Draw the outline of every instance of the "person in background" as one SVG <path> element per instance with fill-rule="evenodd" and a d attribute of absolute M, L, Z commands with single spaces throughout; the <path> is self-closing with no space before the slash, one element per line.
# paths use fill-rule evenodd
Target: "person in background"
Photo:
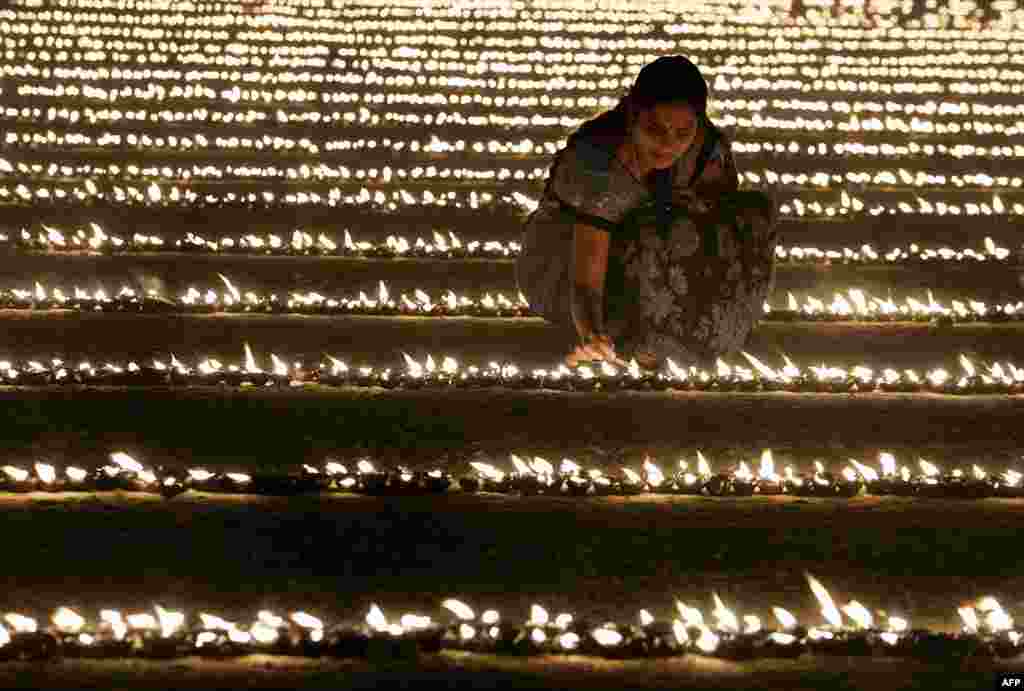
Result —
<path fill-rule="evenodd" d="M 518 286 L 534 310 L 550 322 L 574 332 L 576 344 L 568 347 L 567 364 L 599 360 L 621 363 L 635 357 L 641 366 L 652 368 L 667 357 L 678 363 L 704 363 L 741 348 L 761 313 L 772 284 L 776 240 L 774 202 L 760 192 L 738 191 L 738 177 L 728 139 L 707 117 L 708 86 L 697 67 L 683 55 L 663 56 L 643 67 L 625 97 L 612 109 L 582 124 L 555 156 L 542 199 L 525 223 L 516 273 Z"/>

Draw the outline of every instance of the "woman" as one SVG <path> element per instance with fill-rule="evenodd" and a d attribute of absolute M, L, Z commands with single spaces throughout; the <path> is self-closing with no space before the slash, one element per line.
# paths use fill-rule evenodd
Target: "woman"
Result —
<path fill-rule="evenodd" d="M 741 347 L 760 314 L 772 282 L 775 243 L 773 202 L 758 192 L 738 192 L 738 178 L 727 139 L 706 117 L 708 86 L 696 66 L 683 56 L 664 56 L 645 66 L 618 106 L 581 125 L 555 158 L 541 203 L 525 223 L 522 252 L 516 267 L 518 285 L 535 311 L 553 323 L 573 328 L 579 342 L 566 361 L 635 359 L 647 368 L 670 356 L 679 364 L 706 362 Z"/>

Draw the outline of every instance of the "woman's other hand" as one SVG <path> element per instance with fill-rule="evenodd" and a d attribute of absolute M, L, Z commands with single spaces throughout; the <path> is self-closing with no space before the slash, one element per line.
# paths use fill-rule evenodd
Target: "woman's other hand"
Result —
<path fill-rule="evenodd" d="M 613 342 L 607 335 L 593 335 L 575 348 L 565 359 L 565 364 L 571 367 L 585 362 L 598 361 L 607 361 L 613 363 L 618 363 L 619 359 L 616 354 Z"/>

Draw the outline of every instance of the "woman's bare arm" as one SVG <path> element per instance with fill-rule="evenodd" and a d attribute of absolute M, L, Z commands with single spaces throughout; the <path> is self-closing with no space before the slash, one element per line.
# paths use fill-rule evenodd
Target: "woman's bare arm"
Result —
<path fill-rule="evenodd" d="M 572 317 L 581 341 L 585 343 L 597 336 L 605 336 L 604 311 L 604 291 L 610 241 L 610 233 L 584 223 L 576 223 L 574 227 L 572 275 L 573 284 L 572 297 Z"/>

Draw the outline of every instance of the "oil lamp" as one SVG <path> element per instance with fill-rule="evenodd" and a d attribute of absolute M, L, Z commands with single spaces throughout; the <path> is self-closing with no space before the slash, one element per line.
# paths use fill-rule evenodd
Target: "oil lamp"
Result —
<path fill-rule="evenodd" d="M 126 617 L 128 633 L 132 640 L 133 647 L 139 656 L 148 658 L 165 659 L 181 657 L 190 653 L 193 647 L 186 626 L 186 619 L 184 613 L 167 610 L 155 604 L 156 617 L 148 613 L 133 614 Z"/>
<path fill-rule="evenodd" d="M 48 632 L 39 630 L 35 619 L 16 613 L 7 613 L 0 624 L 0 661 L 38 661 L 54 659 L 59 653 L 59 643 L 56 637 Z"/>
<path fill-rule="evenodd" d="M 364 458 L 357 462 L 357 483 L 355 487 L 356 491 L 368 494 L 381 494 L 385 493 L 389 485 L 389 473 L 381 470 L 377 470 L 369 460 Z"/>
<path fill-rule="evenodd" d="M 565 492 L 572 496 L 586 496 L 589 492 L 592 485 L 592 481 L 590 477 L 581 473 L 581 467 L 569 459 L 566 458 L 561 461 L 559 468 L 559 476 Z"/>
<path fill-rule="evenodd" d="M 776 473 L 772 451 L 767 449 L 762 452 L 759 470 L 756 483 L 756 492 L 762 495 L 779 495 L 785 493 L 785 485 L 782 477 Z"/>
<path fill-rule="evenodd" d="M 740 461 L 739 465 L 733 473 L 731 484 L 731 493 L 735 496 L 749 497 L 753 495 L 756 487 L 756 480 L 750 469 L 744 461 Z"/>

